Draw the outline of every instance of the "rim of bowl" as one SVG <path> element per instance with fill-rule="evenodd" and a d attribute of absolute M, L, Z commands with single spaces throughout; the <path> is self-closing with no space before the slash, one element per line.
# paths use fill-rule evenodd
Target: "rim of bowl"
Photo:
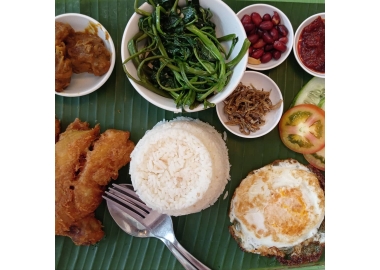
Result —
<path fill-rule="evenodd" d="M 324 20 L 325 18 L 325 12 L 321 12 L 323 13 L 318 13 L 311 16 L 304 20 L 299 26 L 296 31 L 294 36 L 293 49 L 294 54 L 297 61 L 300 66 L 308 73 L 316 77 L 325 78 L 325 73 L 322 73 L 314 71 L 305 66 L 298 55 L 297 45 L 298 46 L 299 37 L 304 27 L 305 27 L 319 16 L 321 16 Z"/>
<path fill-rule="evenodd" d="M 290 54 L 293 48 L 292 43 L 293 45 L 295 35 L 294 34 L 294 30 L 291 22 L 284 12 L 274 6 L 266 4 L 252 4 L 240 10 L 236 15 L 239 17 L 239 15 L 245 15 L 242 13 L 247 13 L 247 9 L 248 10 L 254 7 L 265 7 L 270 8 L 276 11 L 281 17 L 287 19 L 285 20 L 289 23 L 290 29 L 287 25 L 288 31 L 288 36 L 290 32 L 293 39 L 289 42 L 288 40 L 288 44 L 292 45 L 291 46 L 287 46 L 289 50 L 284 54 L 281 55 L 281 57 L 284 56 L 282 60 L 277 60 L 272 64 L 274 65 L 264 67 L 260 65 L 266 65 L 267 63 L 264 64 L 254 65 L 247 63 L 247 68 L 254 70 L 268 70 L 274 68 L 278 66 L 286 60 Z M 241 18 L 238 19 L 241 20 Z"/>
<path fill-rule="evenodd" d="M 195 108 L 191 110 L 187 107 L 184 111 L 182 108 L 176 108 L 173 100 L 174 107 L 165 106 L 161 103 L 159 103 L 155 100 L 151 98 L 143 92 L 138 90 L 137 91 L 138 87 L 142 87 L 132 80 L 126 75 L 128 79 L 137 92 L 147 101 L 162 109 L 176 113 L 186 112 L 189 113 L 202 111 L 210 108 L 211 107 L 204 109 L 203 103 L 200 104 Z M 125 28 L 122 36 L 121 47 L 121 60 L 123 64 L 125 57 L 123 50 L 127 44 L 128 41 L 126 41 L 127 30 L 129 26 L 132 22 L 132 19 L 136 16 L 142 16 L 134 12 L 130 18 Z M 226 3 L 222 1 L 218 1 L 220 5 L 227 7 L 233 17 L 236 14 Z M 139 10 L 140 9 L 151 6 L 146 2 L 139 6 Z M 244 71 L 238 80 L 236 85 L 230 87 L 234 89 L 236 88 L 244 74 Z M 217 102 L 213 101 L 215 96 L 208 100 L 216 105 L 224 100 L 221 100 Z M 241 60 L 242 63 L 246 57 L 245 61 L 248 62 L 248 50 L 246 54 Z M 239 26 L 245 35 L 245 31 L 241 23 Z"/>
<path fill-rule="evenodd" d="M 59 92 L 55 91 L 55 94 L 62 96 L 69 97 L 77 97 L 86 95 L 91 93 L 95 91 L 101 87 L 108 79 L 112 73 L 115 65 L 116 56 L 116 52 L 114 44 L 112 38 L 110 34 L 102 24 L 93 18 L 84 14 L 78 13 L 66 13 L 55 16 L 57 17 L 54 18 L 57 19 L 74 16 L 84 18 L 100 26 L 101 29 L 105 34 L 107 31 L 109 38 L 108 40 L 110 45 L 111 60 L 111 64 L 109 70 L 103 75 L 98 78 L 102 77 L 100 81 L 97 84 L 85 91 L 76 93 Z"/>
<path fill-rule="evenodd" d="M 263 136 L 267 134 L 273 130 L 278 124 L 281 118 L 283 111 L 284 105 L 284 101 L 282 93 L 280 89 L 277 84 L 273 81 L 273 79 L 266 75 L 260 72 L 251 70 L 247 70 L 246 72 L 245 70 L 243 77 L 245 76 L 249 76 L 251 74 L 257 75 L 265 80 L 267 80 L 271 82 L 275 87 L 275 88 L 278 93 L 281 100 L 283 101 L 281 105 L 277 110 L 281 111 L 278 118 L 274 123 L 273 125 L 268 128 L 265 132 L 259 135 L 257 135 L 257 133 L 252 132 L 248 135 L 243 134 L 239 132 L 232 130 L 230 126 L 226 125 L 222 119 L 222 113 L 224 116 L 223 107 L 223 101 L 216 105 L 216 109 L 218 117 L 223 126 L 230 132 L 240 137 L 245 138 L 251 139 L 252 138 L 258 138 Z"/>

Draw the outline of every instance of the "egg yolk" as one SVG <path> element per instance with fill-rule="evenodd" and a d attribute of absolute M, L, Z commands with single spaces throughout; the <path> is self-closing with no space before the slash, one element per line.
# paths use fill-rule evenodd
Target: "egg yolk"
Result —
<path fill-rule="evenodd" d="M 296 188 L 279 188 L 272 193 L 264 210 L 265 222 L 264 220 L 265 226 L 275 241 L 278 240 L 278 234 L 279 234 L 291 237 L 301 235 L 309 222 L 309 217 L 306 203 L 304 202 L 301 191 Z"/>

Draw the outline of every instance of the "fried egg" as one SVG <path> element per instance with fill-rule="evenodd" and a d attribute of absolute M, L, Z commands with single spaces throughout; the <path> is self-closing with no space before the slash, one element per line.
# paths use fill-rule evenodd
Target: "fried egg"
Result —
<path fill-rule="evenodd" d="M 308 240 L 313 241 L 324 242 L 324 233 L 317 232 L 324 218 L 325 206 L 324 193 L 315 174 L 305 166 L 293 159 L 276 161 L 259 169 L 252 171 L 240 184 L 235 191 L 231 203 L 229 217 L 232 224 L 229 229 L 234 238 L 238 241 L 240 247 L 245 251 L 265 255 L 285 256 L 284 251 Z"/>

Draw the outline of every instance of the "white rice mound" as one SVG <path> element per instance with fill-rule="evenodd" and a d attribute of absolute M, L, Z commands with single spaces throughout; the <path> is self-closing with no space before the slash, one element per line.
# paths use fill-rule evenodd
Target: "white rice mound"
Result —
<path fill-rule="evenodd" d="M 162 213 L 174 216 L 185 215 L 198 212 L 214 204 L 223 191 L 230 178 L 229 172 L 230 168 L 227 147 L 221 136 L 212 126 L 199 120 L 186 117 L 179 117 L 169 121 L 160 121 L 151 130 L 147 131 L 143 138 L 138 142 L 131 154 L 130 170 L 131 180 L 137 194 L 149 207 Z"/>

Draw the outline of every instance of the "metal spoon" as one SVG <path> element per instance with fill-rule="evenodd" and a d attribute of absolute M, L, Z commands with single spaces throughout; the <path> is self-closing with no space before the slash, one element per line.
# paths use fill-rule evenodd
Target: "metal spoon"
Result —
<path fill-rule="evenodd" d="M 111 215 L 120 228 L 127 233 L 133 236 L 138 237 L 156 237 L 164 242 L 169 249 L 178 260 L 186 269 L 195 270 L 211 270 L 205 266 L 184 249 L 178 242 L 175 238 L 173 232 L 173 236 L 169 239 L 158 237 L 152 233 L 146 227 L 123 211 L 115 204 L 110 202 L 107 199 L 107 206 Z M 129 184 L 119 184 L 131 190 L 133 190 L 133 186 Z M 170 224 L 172 228 L 172 223 L 170 218 Z"/>

